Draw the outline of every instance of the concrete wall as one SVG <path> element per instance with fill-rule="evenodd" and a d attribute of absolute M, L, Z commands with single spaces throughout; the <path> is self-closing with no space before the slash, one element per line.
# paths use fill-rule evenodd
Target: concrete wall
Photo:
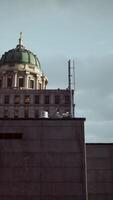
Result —
<path fill-rule="evenodd" d="M 113 144 L 88 144 L 86 145 L 87 153 L 87 165 L 88 183 L 88 192 L 89 200 L 113 200 Z"/>
<path fill-rule="evenodd" d="M 84 119 L 56 119 L 22 120 L 11 119 L 9 120 L 0 120 L 0 199 L 5 200 L 72 200 L 86 200 L 85 170 L 84 153 Z"/>

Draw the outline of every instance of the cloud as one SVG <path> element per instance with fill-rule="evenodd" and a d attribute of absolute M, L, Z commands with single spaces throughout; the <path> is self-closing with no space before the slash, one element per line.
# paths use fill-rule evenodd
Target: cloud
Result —
<path fill-rule="evenodd" d="M 113 120 L 113 111 L 112 113 L 113 108 L 112 103 L 113 105 L 113 91 L 112 89 L 113 81 L 112 77 L 113 73 L 113 62 L 112 53 L 104 56 L 89 56 L 85 58 L 79 58 L 75 69 L 76 73 L 76 79 L 75 102 L 76 105 L 75 110 L 76 117 L 86 117 L 85 128 L 86 142 L 113 142 L 113 134 L 112 136 L 113 128 L 112 124 Z M 49 78 L 49 88 L 66 88 L 68 84 L 67 71 L 67 64 L 68 58 L 62 55 L 52 55 L 48 58 L 42 59 L 45 71 Z"/>
<path fill-rule="evenodd" d="M 113 81 L 112 77 L 113 73 L 113 58 L 112 54 L 108 54 L 110 55 L 100 56 L 90 56 L 86 58 L 82 59 L 79 60 L 78 63 L 76 71 L 77 83 L 77 95 L 75 94 L 76 98 L 76 102 L 77 116 L 82 116 L 86 117 L 86 140 L 90 142 L 106 142 L 113 142 L 113 138 L 112 134 L 113 128 L 112 121 L 113 123 L 113 111 L 112 113 L 113 108 L 112 103 L 113 105 L 113 91 L 112 89 Z"/>
<path fill-rule="evenodd" d="M 108 56 L 98 58 L 98 57 L 91 58 L 91 57 L 85 59 L 81 61 L 81 59 L 79 62 L 77 66 L 77 72 L 76 76 L 77 80 L 77 88 L 78 94 L 84 96 L 85 94 L 88 98 L 88 103 L 94 99 L 95 99 L 95 103 L 96 103 L 98 99 L 102 102 L 102 101 L 106 101 L 106 97 L 107 99 L 113 92 L 112 88 L 113 80 L 112 82 L 113 66 L 113 60 L 112 55 L 108 55 Z M 87 102 L 85 102 L 86 106 L 87 108 Z"/>
<path fill-rule="evenodd" d="M 92 122 L 88 121 L 89 122 L 85 123 L 85 130 L 86 142 L 90 142 L 95 143 L 97 142 L 102 143 L 112 143 L 113 141 L 113 125 L 112 121 L 90 121 Z"/>
<path fill-rule="evenodd" d="M 78 72 L 76 76 L 77 76 L 78 79 L 81 79 L 79 83 L 80 89 L 83 90 L 95 90 L 95 88 L 98 93 L 98 95 L 100 94 L 101 96 L 105 94 L 105 95 L 111 92 L 112 90 L 112 83 L 113 65 L 113 55 L 111 54 L 112 55 L 98 56 L 90 56 L 90 54 L 88 58 L 86 58 L 78 60 L 77 68 Z"/>
<path fill-rule="evenodd" d="M 43 57 L 42 61 L 42 66 L 44 70 L 44 72 L 47 76 L 49 81 L 48 88 L 62 88 L 66 89 L 68 86 L 68 66 L 67 64 L 68 60 L 65 56 L 61 55 L 50 55 L 48 59 L 48 57 Z"/>

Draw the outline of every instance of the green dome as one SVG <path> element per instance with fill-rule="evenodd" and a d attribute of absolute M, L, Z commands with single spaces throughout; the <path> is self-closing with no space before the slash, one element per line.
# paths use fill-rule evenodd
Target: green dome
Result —
<path fill-rule="evenodd" d="M 29 64 L 34 65 L 38 67 L 40 70 L 40 63 L 36 55 L 33 54 L 33 53 L 26 49 L 21 49 L 18 48 L 10 50 L 9 51 L 4 53 L 1 58 L 0 63 L 0 65 L 9 64 Z"/>
<path fill-rule="evenodd" d="M 8 65 L 13 64 L 29 64 L 37 66 L 38 69 L 41 69 L 40 63 L 36 55 L 34 54 L 30 51 L 24 48 L 24 46 L 22 44 L 21 37 L 19 40 L 19 43 L 15 49 L 12 49 L 7 52 L 5 52 L 2 56 L 0 60 L 0 67 L 1 65 L 10 64 Z"/>

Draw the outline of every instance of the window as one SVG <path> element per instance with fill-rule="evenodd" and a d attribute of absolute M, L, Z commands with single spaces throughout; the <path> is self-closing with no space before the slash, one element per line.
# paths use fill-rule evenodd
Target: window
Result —
<path fill-rule="evenodd" d="M 0 78 L 0 88 L 2 88 L 2 78 Z"/>
<path fill-rule="evenodd" d="M 22 137 L 22 133 L 0 133 L 0 139 L 21 139 Z"/>
<path fill-rule="evenodd" d="M 19 95 L 15 95 L 14 99 L 14 103 L 17 104 L 19 104 L 20 100 L 20 96 Z"/>
<path fill-rule="evenodd" d="M 28 95 L 27 94 L 24 98 L 24 102 L 25 104 L 29 104 L 30 102 L 30 96 Z"/>
<path fill-rule="evenodd" d="M 4 104 L 9 104 L 9 99 L 10 101 L 9 95 L 5 95 L 4 98 Z"/>
<path fill-rule="evenodd" d="M 26 107 L 24 109 L 24 117 L 27 118 L 29 117 L 29 109 L 30 108 Z"/>
<path fill-rule="evenodd" d="M 60 97 L 61 96 L 57 95 L 55 97 L 55 104 L 59 104 L 60 102 Z"/>
<path fill-rule="evenodd" d="M 66 95 L 65 98 L 65 104 L 70 104 L 70 95 Z"/>
<path fill-rule="evenodd" d="M 30 89 L 31 87 L 33 90 L 34 86 L 34 80 L 29 80 L 30 85 Z"/>
<path fill-rule="evenodd" d="M 49 96 L 47 94 L 45 97 L 45 104 L 49 104 Z"/>
<path fill-rule="evenodd" d="M 37 110 L 35 110 L 35 118 L 39 118 L 39 111 Z"/>
<path fill-rule="evenodd" d="M 7 87 L 10 88 L 12 87 L 12 77 L 8 77 L 7 80 Z"/>
<path fill-rule="evenodd" d="M 18 118 L 19 114 L 19 112 L 18 108 L 15 108 L 14 111 L 14 118 Z"/>
<path fill-rule="evenodd" d="M 4 109 L 4 118 L 8 118 L 8 109 Z"/>
<path fill-rule="evenodd" d="M 19 87 L 24 87 L 24 78 L 23 77 L 19 77 Z"/>
<path fill-rule="evenodd" d="M 35 95 L 34 98 L 34 102 L 35 104 L 39 104 L 40 102 L 40 96 L 39 95 Z"/>

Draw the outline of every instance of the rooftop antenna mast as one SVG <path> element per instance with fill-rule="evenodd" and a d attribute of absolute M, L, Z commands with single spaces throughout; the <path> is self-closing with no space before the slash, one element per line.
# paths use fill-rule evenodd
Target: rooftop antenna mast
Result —
<path fill-rule="evenodd" d="M 69 60 L 68 63 L 68 88 L 70 92 L 70 117 L 74 117 L 74 109 L 75 105 L 74 102 L 74 98 L 75 84 L 75 64 L 74 59 L 72 64 L 74 65 L 71 67 L 71 60 Z"/>
<path fill-rule="evenodd" d="M 68 89 L 71 90 L 71 60 L 69 60 L 68 63 Z"/>
<path fill-rule="evenodd" d="M 75 61 L 73 59 L 73 88 L 75 92 Z"/>

